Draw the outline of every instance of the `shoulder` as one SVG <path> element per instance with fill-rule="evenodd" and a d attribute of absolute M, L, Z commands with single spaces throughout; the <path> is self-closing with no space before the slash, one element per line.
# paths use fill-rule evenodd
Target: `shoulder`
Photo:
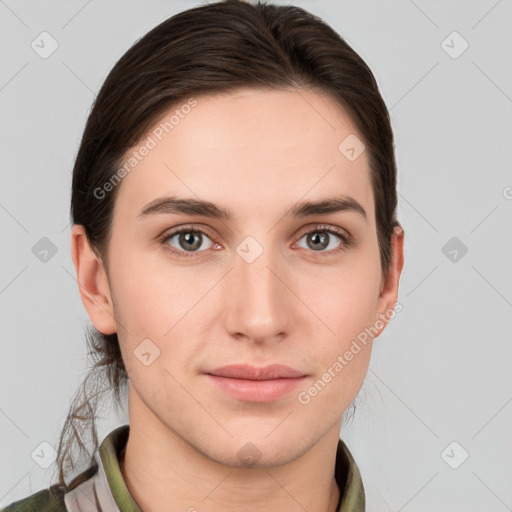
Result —
<path fill-rule="evenodd" d="M 49 488 L 41 490 L 29 496 L 17 501 L 13 502 L 4 508 L 0 509 L 0 512 L 58 512 L 67 510 L 64 501 L 64 488 L 57 483 Z"/>
<path fill-rule="evenodd" d="M 0 508 L 0 512 L 67 512 L 67 508 L 64 499 L 65 494 L 80 484 L 93 476 L 97 470 L 97 466 L 93 465 L 78 475 L 68 484 L 67 488 L 57 483 L 46 489 L 41 490 L 17 501 L 11 503 L 4 508 Z"/>

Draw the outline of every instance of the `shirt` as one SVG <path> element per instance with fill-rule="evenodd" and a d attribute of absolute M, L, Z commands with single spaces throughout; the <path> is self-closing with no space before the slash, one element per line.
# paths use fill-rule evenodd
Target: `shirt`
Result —
<path fill-rule="evenodd" d="M 46 489 L 41 490 L 27 497 L 10 504 L 0 512 L 142 512 L 128 490 L 119 466 L 120 456 L 127 443 L 129 432 L 129 423 L 118 427 L 107 435 L 95 453 L 95 463 L 74 478 L 65 489 L 57 483 Z M 365 493 L 359 470 L 350 452 L 344 442 L 340 438 L 337 447 L 335 470 L 335 478 L 340 489 L 340 499 L 337 512 L 365 512 Z"/>

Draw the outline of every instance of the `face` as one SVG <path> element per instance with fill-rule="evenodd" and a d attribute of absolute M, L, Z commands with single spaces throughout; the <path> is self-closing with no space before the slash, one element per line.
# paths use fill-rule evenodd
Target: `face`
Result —
<path fill-rule="evenodd" d="M 130 402 L 144 418 L 160 422 L 209 458 L 231 465 L 241 465 L 241 449 L 251 442 L 258 450 L 258 464 L 263 467 L 286 462 L 306 451 L 329 431 L 339 432 L 342 416 L 362 385 L 370 359 L 372 337 L 363 334 L 368 327 L 383 329 L 382 317 L 396 300 L 395 288 L 384 296 L 368 157 L 364 150 L 354 161 L 337 148 L 348 135 L 358 135 L 354 125 L 337 103 L 318 92 L 299 90 L 291 92 L 244 89 L 227 94 L 197 96 L 195 106 L 181 109 L 179 104 L 159 120 L 134 150 L 141 157 L 118 185 L 109 249 L 108 294 L 125 364 L 130 378 Z M 207 375 L 219 367 L 236 363 L 259 368 L 276 363 L 290 367 L 302 377 L 256 383 Z M 296 214 L 302 204 L 342 198 L 335 209 L 304 208 Z M 208 209 L 161 201 L 166 198 L 209 202 L 218 207 Z M 168 134 L 161 126 L 177 108 L 181 112 Z M 99 321 L 100 312 L 90 315 L 95 326 L 105 333 L 107 320 Z"/>

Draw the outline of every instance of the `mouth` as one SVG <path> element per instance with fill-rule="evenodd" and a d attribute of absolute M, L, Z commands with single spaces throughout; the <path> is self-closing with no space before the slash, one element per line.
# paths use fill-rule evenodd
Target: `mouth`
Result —
<path fill-rule="evenodd" d="M 284 365 L 276 364 L 263 367 L 257 367 L 244 364 L 240 365 L 228 365 L 211 370 L 205 373 L 206 378 L 218 389 L 224 393 L 238 400 L 252 402 L 268 402 L 277 400 L 289 394 L 306 379 L 307 374 Z"/>

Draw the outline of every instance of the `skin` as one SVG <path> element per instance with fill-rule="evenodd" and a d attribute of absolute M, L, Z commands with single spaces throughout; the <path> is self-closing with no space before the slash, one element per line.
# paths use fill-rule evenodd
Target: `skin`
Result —
<path fill-rule="evenodd" d="M 335 455 L 343 415 L 364 382 L 371 354 L 372 340 L 307 404 L 298 403 L 297 391 L 309 389 L 348 347 L 358 335 L 396 305 L 403 260 L 403 232 L 399 228 L 392 238 L 392 261 L 386 277 L 381 270 L 367 151 L 351 162 L 338 149 L 339 142 L 358 131 L 342 108 L 325 94 L 308 90 L 276 91 L 240 89 L 235 92 L 196 97 L 198 104 L 122 181 L 114 210 L 112 234 L 108 249 L 110 268 L 106 269 L 88 244 L 81 225 L 72 228 L 72 254 L 83 303 L 95 328 L 104 333 L 117 332 L 130 381 L 129 406 L 130 434 L 121 470 L 130 492 L 143 510 L 254 511 L 335 511 L 340 492 L 334 478 Z M 216 389 L 201 372 L 229 363 L 250 363 L 258 367 L 280 362 L 309 374 L 301 388 L 273 402 L 257 403 L 237 400 Z M 166 194 L 206 199 L 234 213 L 231 221 L 179 214 L 160 214 L 141 219 L 136 217 L 149 202 Z M 351 210 L 303 218 L 285 217 L 285 212 L 300 200 L 319 200 L 334 193 L 349 195 L 363 206 L 368 219 Z M 177 236 L 159 243 L 158 236 L 189 224 L 209 231 L 195 253 Z M 354 238 L 351 247 L 332 234 L 327 248 L 314 249 L 307 245 L 309 232 L 318 233 L 318 226 L 344 229 Z M 248 235 L 256 239 L 264 251 L 253 263 L 247 263 L 235 250 Z M 160 349 L 160 356 L 146 367 L 133 352 L 144 339 L 149 339 Z M 236 453 L 250 441 L 259 449 L 260 459 L 248 468 Z M 165 244 L 183 253 L 192 251 L 192 258 L 179 257 L 165 250 Z"/>

